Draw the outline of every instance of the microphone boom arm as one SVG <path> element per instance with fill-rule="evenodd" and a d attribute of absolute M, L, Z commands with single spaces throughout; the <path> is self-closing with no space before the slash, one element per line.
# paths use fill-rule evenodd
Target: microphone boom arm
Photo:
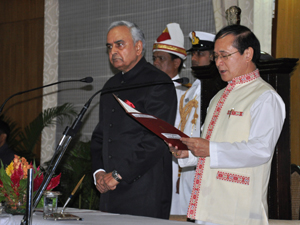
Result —
<path fill-rule="evenodd" d="M 91 77 L 85 77 L 87 78 L 83 78 L 79 80 L 68 80 L 60 81 L 43 86 L 42 86 L 28 90 L 19 92 L 12 95 L 4 101 L 5 102 L 1 105 L 0 109 L 0 113 L 1 113 L 4 107 L 8 100 L 9 100 L 15 96 L 20 95 L 24 93 L 30 92 L 36 90 L 40 89 L 54 85 L 66 82 L 77 82 L 77 81 L 89 83 L 93 82 L 93 78 Z"/>

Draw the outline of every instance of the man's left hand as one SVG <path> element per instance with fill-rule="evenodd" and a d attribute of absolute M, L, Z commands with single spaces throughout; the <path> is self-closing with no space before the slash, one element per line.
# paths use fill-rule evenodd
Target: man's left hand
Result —
<path fill-rule="evenodd" d="M 117 180 L 112 177 L 112 172 L 108 173 L 104 176 L 104 181 L 106 185 L 111 189 L 109 190 L 113 190 L 116 189 L 116 185 L 120 184 L 119 183 Z"/>
<path fill-rule="evenodd" d="M 205 139 L 201 138 L 182 138 L 180 139 L 186 146 L 187 144 L 188 149 L 192 152 L 192 154 L 198 157 L 206 157 L 210 156 L 209 147 L 209 141 Z"/>

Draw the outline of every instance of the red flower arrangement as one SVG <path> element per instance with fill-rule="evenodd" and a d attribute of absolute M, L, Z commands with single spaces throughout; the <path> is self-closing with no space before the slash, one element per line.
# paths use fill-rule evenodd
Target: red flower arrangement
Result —
<path fill-rule="evenodd" d="M 33 192 L 37 191 L 41 184 L 44 178 L 43 174 L 40 170 L 40 167 L 36 168 L 35 164 L 32 165 L 32 163 L 29 164 L 25 158 L 15 155 L 15 157 L 11 163 L 4 169 L 3 163 L 1 161 L 0 178 L 0 201 L 6 201 L 6 204 L 9 204 L 12 209 L 17 209 L 21 204 L 25 208 L 26 199 L 27 177 L 27 173 L 28 169 L 33 168 Z M 61 173 L 57 177 L 52 178 L 48 186 L 47 185 L 47 190 L 51 190 L 57 186 L 60 182 Z"/>

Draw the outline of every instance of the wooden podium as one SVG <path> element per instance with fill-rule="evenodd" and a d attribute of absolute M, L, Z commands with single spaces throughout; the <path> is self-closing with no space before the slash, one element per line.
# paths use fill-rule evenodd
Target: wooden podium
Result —
<path fill-rule="evenodd" d="M 261 59 L 257 66 L 259 67 L 261 77 L 266 81 L 271 84 L 282 98 L 286 107 L 286 117 L 281 134 L 276 146 L 273 158 L 270 178 L 268 195 L 269 213 L 269 219 L 283 219 L 287 220 L 291 219 L 291 207 L 290 184 L 290 169 L 291 165 L 290 160 L 290 77 L 297 63 L 298 59 L 292 58 L 285 58 L 275 59 L 270 56 L 262 54 Z M 205 117 L 208 105 L 211 99 L 220 89 L 224 88 L 228 84 L 222 81 L 214 63 L 210 64 L 212 65 L 200 67 L 192 67 L 193 72 L 195 77 L 201 80 L 201 125 L 203 124 Z"/>

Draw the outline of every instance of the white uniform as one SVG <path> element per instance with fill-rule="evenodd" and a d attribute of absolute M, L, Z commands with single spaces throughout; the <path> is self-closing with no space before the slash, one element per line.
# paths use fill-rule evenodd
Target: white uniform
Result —
<path fill-rule="evenodd" d="M 191 137 L 200 137 L 200 128 L 201 96 L 201 81 L 196 79 L 190 89 L 188 89 L 185 95 L 183 102 L 183 108 L 190 101 L 194 99 L 198 102 L 197 109 L 193 107 L 188 118 L 183 132 Z M 180 187 L 179 189 L 181 214 L 186 216 L 191 194 L 193 187 L 193 183 L 196 165 L 188 166 L 186 167 L 180 163 L 181 158 L 178 160 L 179 164 L 182 168 L 180 179 Z M 195 109 L 198 116 L 197 121 L 196 119 L 196 124 L 193 125 L 192 121 L 194 118 Z"/>
<path fill-rule="evenodd" d="M 179 170 L 178 163 L 177 159 L 173 156 L 172 159 L 172 194 L 171 209 L 170 214 L 173 215 L 182 215 L 180 207 L 180 198 L 178 193 L 176 193 L 176 185 L 177 183 Z M 185 92 L 187 89 L 188 88 L 184 86 L 179 83 L 175 82 L 174 83 L 174 84 L 176 91 L 178 103 L 177 108 L 176 117 L 174 127 L 178 128 L 180 121 L 179 106 L 179 102 L 181 97 Z M 179 74 L 178 76 L 177 74 L 176 76 L 171 79 L 174 80 L 175 80 L 180 78 Z"/>

